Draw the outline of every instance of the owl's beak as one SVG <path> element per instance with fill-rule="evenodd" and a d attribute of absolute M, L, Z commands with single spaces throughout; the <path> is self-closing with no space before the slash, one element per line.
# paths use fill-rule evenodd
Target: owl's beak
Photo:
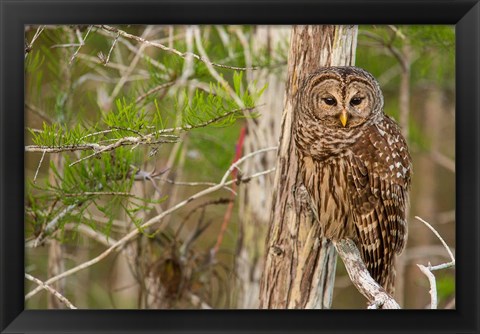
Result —
<path fill-rule="evenodd" d="M 347 118 L 347 113 L 344 109 L 340 115 L 339 118 L 343 127 L 345 127 L 347 123 L 348 117 Z"/>

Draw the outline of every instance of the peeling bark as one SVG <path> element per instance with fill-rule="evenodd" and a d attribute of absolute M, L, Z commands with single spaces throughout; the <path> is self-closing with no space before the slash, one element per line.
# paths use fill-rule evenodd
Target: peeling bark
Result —
<path fill-rule="evenodd" d="M 306 190 L 302 184 L 298 166 L 298 159 L 292 135 L 292 128 L 297 90 L 303 78 L 310 73 L 322 66 L 354 65 L 357 31 L 357 26 L 341 26 L 325 25 L 323 26 L 294 26 L 292 33 L 288 63 L 288 76 L 286 86 L 285 105 L 282 121 L 280 142 L 272 201 L 272 207 L 266 246 L 266 257 L 260 289 L 260 308 L 327 308 L 331 306 L 336 264 L 336 253 L 332 243 L 320 236 L 320 230 L 312 215 Z"/>

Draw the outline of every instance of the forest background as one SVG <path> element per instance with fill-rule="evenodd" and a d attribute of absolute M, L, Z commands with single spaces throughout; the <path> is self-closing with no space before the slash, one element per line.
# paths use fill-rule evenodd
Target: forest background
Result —
<path fill-rule="evenodd" d="M 256 308 L 270 208 L 270 200 L 282 115 L 290 31 L 286 26 L 27 26 L 25 36 L 25 146 L 26 307 L 35 309 L 75 307 L 92 309 L 129 308 Z M 396 298 L 404 308 L 425 308 L 430 302 L 429 283 L 416 264 L 445 263 L 450 257 L 437 237 L 414 216 L 419 216 L 433 225 L 454 253 L 455 245 L 455 35 L 453 26 L 359 26 L 355 63 L 373 74 L 379 81 L 385 96 L 385 112 L 398 120 L 408 140 L 414 167 L 411 195 L 408 246 L 398 261 Z M 338 261 L 332 308 L 366 308 L 365 300 L 352 285 L 342 263 Z M 455 308 L 455 270 L 447 269 L 435 273 L 440 308 Z M 38 292 L 36 279 L 46 281 L 60 275 L 66 275 L 51 284 L 69 303 L 48 292 Z"/>

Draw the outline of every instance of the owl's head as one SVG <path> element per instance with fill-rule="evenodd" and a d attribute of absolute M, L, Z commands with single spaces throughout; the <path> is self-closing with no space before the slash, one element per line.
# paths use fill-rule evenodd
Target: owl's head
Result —
<path fill-rule="evenodd" d="M 349 130 L 360 126 L 369 121 L 374 122 L 382 117 L 383 111 L 383 96 L 379 84 L 371 74 L 360 68 L 351 66 L 346 66 L 342 67 L 328 67 L 322 68 L 308 76 L 304 82 L 303 87 L 300 91 L 300 100 L 306 108 L 304 111 L 324 126 L 331 128 L 335 128 Z"/>

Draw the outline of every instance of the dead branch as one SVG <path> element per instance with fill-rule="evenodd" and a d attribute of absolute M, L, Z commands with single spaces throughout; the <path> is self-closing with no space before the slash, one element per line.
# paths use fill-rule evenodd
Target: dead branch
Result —
<path fill-rule="evenodd" d="M 160 222 L 167 216 L 187 205 L 187 204 L 204 196 L 212 193 L 234 183 L 239 181 L 238 179 L 234 180 L 226 181 L 232 170 L 241 163 L 247 159 L 261 153 L 277 150 L 277 147 L 269 147 L 253 152 L 248 155 L 241 158 L 228 169 L 221 181 L 217 184 L 201 191 L 180 202 L 172 207 L 147 221 L 140 226 L 135 228 L 96 257 L 49 279 L 44 284 L 51 284 L 59 280 L 89 267 L 99 262 L 115 251 L 119 251 L 131 240 L 147 228 Z M 35 295 L 43 288 L 37 287 L 26 295 L 25 300 L 27 300 Z M 270 173 L 272 170 L 261 172 L 248 176 L 248 178 L 257 177 Z M 243 182 L 241 178 L 239 182 Z"/>
<path fill-rule="evenodd" d="M 431 224 L 427 222 L 421 218 L 417 216 L 414 217 L 423 223 L 435 234 L 449 254 L 451 262 L 440 264 L 432 267 L 430 263 L 426 266 L 418 264 L 417 265 L 424 275 L 426 275 L 429 281 L 430 287 L 429 291 L 431 298 L 430 309 L 437 309 L 438 303 L 437 291 L 436 284 L 436 279 L 433 271 L 444 269 L 451 268 L 455 266 L 455 259 L 452 252 L 444 240 Z"/>
<path fill-rule="evenodd" d="M 25 146 L 25 152 L 34 152 L 57 153 L 71 151 L 80 151 L 93 150 L 93 153 L 71 163 L 70 166 L 77 164 L 82 161 L 106 152 L 111 151 L 119 147 L 124 146 L 153 145 L 161 143 L 176 143 L 179 139 L 168 136 L 169 139 L 154 139 L 158 136 L 164 136 L 165 134 L 184 131 L 207 126 L 228 117 L 233 114 L 240 112 L 245 112 L 254 110 L 256 107 L 232 110 L 202 123 L 191 125 L 187 125 L 179 127 L 163 129 L 143 136 L 134 137 L 134 136 L 120 138 L 113 143 L 108 145 L 103 145 L 96 143 L 86 143 L 75 145 L 51 146 L 31 145 Z"/>
<path fill-rule="evenodd" d="M 126 38 L 131 39 L 143 44 L 161 49 L 161 50 L 172 53 L 182 58 L 187 58 L 185 57 L 190 56 L 208 65 L 226 69 L 237 70 L 242 71 L 247 70 L 247 68 L 224 65 L 212 62 L 211 62 L 203 57 L 193 53 L 186 52 L 182 52 L 176 49 L 163 45 L 163 44 L 147 40 L 135 35 L 130 34 L 124 31 L 114 27 L 106 25 L 96 25 L 97 28 L 116 33 Z M 255 67 L 250 69 L 257 69 Z"/>
<path fill-rule="evenodd" d="M 39 286 L 40 289 L 43 289 L 49 292 L 63 303 L 68 307 L 71 309 L 77 309 L 70 301 L 56 290 L 47 284 L 29 274 L 25 273 L 25 278 L 35 283 Z"/>
<path fill-rule="evenodd" d="M 400 309 L 400 307 L 393 297 L 388 294 L 383 287 L 378 284 L 371 276 L 366 267 L 361 257 L 361 254 L 353 241 L 349 239 L 344 239 L 339 241 L 334 241 L 335 248 L 342 259 L 352 282 L 360 293 L 367 298 L 369 305 L 368 309 Z"/>

